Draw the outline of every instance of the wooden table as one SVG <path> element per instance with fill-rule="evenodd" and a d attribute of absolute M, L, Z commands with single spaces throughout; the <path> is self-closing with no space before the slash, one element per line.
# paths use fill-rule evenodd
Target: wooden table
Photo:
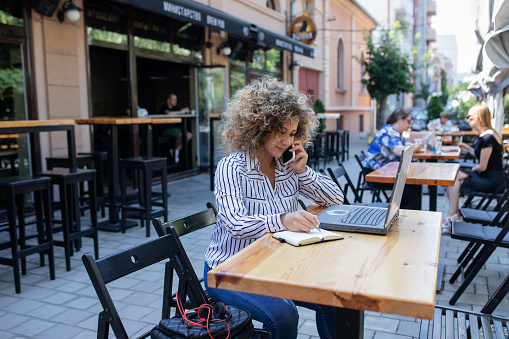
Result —
<path fill-rule="evenodd" d="M 208 286 L 213 287 L 334 306 L 338 307 L 337 324 L 337 338 L 363 338 L 364 311 L 370 311 L 402 315 L 410 317 L 432 319 L 435 302 L 438 260 L 440 247 L 442 214 L 435 212 L 407 210 L 400 210 L 400 216 L 387 236 L 342 232 L 346 239 L 300 247 L 294 247 L 273 239 L 270 232 L 226 261 L 208 272 Z M 318 213 L 324 209 L 320 208 L 311 211 Z"/>
<path fill-rule="evenodd" d="M 152 130 L 151 126 L 152 122 L 152 118 L 138 118 L 96 117 L 98 118 L 78 119 L 74 120 L 79 124 L 100 125 L 108 126 L 108 139 L 109 139 L 107 152 L 108 154 L 108 167 L 109 174 L 108 187 L 109 205 L 108 203 L 109 213 L 109 219 L 98 223 L 98 228 L 102 230 L 113 231 L 121 231 L 122 227 L 119 214 L 120 212 L 119 155 L 119 148 L 118 127 L 128 125 L 138 125 L 144 127 L 146 143 L 145 142 L 147 156 L 151 156 L 152 152 Z M 170 118 L 167 122 L 178 123 L 182 121 L 180 118 Z M 135 226 L 135 223 L 128 223 L 127 227 Z"/>
<path fill-rule="evenodd" d="M 412 158 L 417 159 L 430 161 L 429 160 L 435 161 L 440 160 L 455 160 L 459 159 L 461 152 L 460 148 L 457 146 L 442 146 L 442 153 L 437 153 L 428 149 L 423 152 L 418 151 L 414 151 Z"/>
<path fill-rule="evenodd" d="M 37 173 L 42 171 L 42 163 L 40 142 L 38 137 L 40 132 L 65 131 L 67 135 L 67 143 L 69 162 L 70 160 L 69 167 L 75 169 L 77 166 L 75 137 L 75 125 L 74 120 L 68 119 L 62 120 L 36 120 L 14 121 L 4 121 L 0 122 L 0 134 L 19 134 L 28 133 L 29 135 L 31 147 L 32 167 L 32 173 Z"/>
<path fill-rule="evenodd" d="M 436 207 L 437 195 L 436 186 L 453 186 L 460 167 L 460 165 L 455 163 L 413 162 L 410 165 L 406 181 L 406 184 L 421 185 L 430 185 L 430 211 L 436 211 Z M 394 183 L 398 168 L 400 162 L 389 162 L 389 163 L 374 171 L 366 175 L 365 178 L 367 182 Z M 422 198 L 422 193 L 419 198 Z"/>

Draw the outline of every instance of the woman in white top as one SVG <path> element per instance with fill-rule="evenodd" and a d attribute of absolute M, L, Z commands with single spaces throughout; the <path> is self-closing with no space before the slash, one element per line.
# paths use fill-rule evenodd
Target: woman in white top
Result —
<path fill-rule="evenodd" d="M 205 255 L 205 278 L 207 272 L 268 232 L 287 230 L 302 232 L 307 232 L 319 225 L 316 215 L 298 209 L 298 199 L 300 194 L 322 205 L 343 204 L 343 194 L 337 185 L 329 178 L 317 173 L 307 166 L 308 156 L 304 148 L 310 141 L 312 131 L 317 127 L 317 120 L 307 97 L 294 91 L 293 86 L 271 79 L 264 79 L 252 83 L 235 94 L 224 115 L 225 128 L 222 135 L 224 145 L 234 152 L 219 162 L 215 177 L 216 206 L 218 211 L 217 222 Z M 321 338 L 335 338 L 335 308 L 331 307 L 271 297 L 207 287 L 207 291 L 213 300 L 241 307 L 249 311 L 254 319 L 263 323 L 265 329 L 271 330 L 272 338 L 297 338 L 298 316 L 296 305 L 316 310 L 318 331 Z M 295 160 L 285 165 L 280 158 L 285 150 L 293 146 Z"/>

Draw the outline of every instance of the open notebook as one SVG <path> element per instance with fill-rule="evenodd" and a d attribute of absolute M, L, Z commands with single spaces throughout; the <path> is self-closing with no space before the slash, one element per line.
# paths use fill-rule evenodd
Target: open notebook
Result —
<path fill-rule="evenodd" d="M 319 232 L 316 228 L 307 233 L 302 232 L 282 231 L 274 233 L 273 237 L 279 240 L 279 241 L 288 243 L 294 246 L 301 246 L 326 241 L 339 240 L 345 238 L 340 234 L 324 230 L 320 230 Z"/>
<path fill-rule="evenodd" d="M 399 214 L 399 209 L 408 172 L 415 146 L 412 144 L 404 149 L 402 154 L 394 184 L 393 189 L 388 208 L 383 208 L 364 206 L 336 205 L 330 206 L 317 216 L 322 228 L 337 231 L 357 232 L 379 234 L 386 235 L 394 223 Z"/>

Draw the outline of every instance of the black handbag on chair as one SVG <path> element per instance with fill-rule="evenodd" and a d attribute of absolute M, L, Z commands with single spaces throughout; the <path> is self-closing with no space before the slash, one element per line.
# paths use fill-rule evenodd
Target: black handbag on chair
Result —
<path fill-rule="evenodd" d="M 241 308 L 217 303 L 223 306 L 218 309 L 217 304 L 212 311 L 212 305 L 202 305 L 198 311 L 194 311 L 186 312 L 185 317 L 179 315 L 168 319 L 163 319 L 151 332 L 151 339 L 186 339 L 190 338 L 197 339 L 205 339 L 209 338 L 218 339 L 224 339 L 228 338 L 235 339 L 247 339 L 252 337 L 254 329 L 250 313 Z M 208 312 L 213 313 L 211 317 L 208 317 Z M 207 311 L 204 315 L 202 311 Z"/>

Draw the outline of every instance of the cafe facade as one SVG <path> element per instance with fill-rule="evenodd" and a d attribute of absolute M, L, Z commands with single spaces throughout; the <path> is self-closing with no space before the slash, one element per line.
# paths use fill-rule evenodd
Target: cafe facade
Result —
<path fill-rule="evenodd" d="M 12 79 L 17 81 L 17 87 L 10 88 L 0 99 L 2 120 L 84 119 L 91 117 L 118 117 L 157 114 L 169 93 L 176 93 L 179 107 L 189 107 L 197 118 L 189 123 L 192 133 L 193 169 L 208 165 L 210 115 L 223 113 L 229 95 L 251 81 L 264 76 L 273 76 L 290 83 L 324 102 L 327 111 L 341 114 L 342 127 L 351 129 L 352 134 L 366 129 L 363 124 L 369 123 L 370 101 L 358 83 L 361 76 L 359 63 L 352 59 L 365 53 L 361 31 L 375 28 L 375 22 L 353 0 L 331 1 L 226 0 L 220 1 L 160 0 L 26 0 L 16 1 L 0 0 L 0 13 L 3 17 L 0 27 L 0 46 L 3 51 L 3 69 L 10 69 Z M 104 148 L 106 130 L 77 124 L 76 135 L 78 152 Z M 42 157 L 66 154 L 65 135 L 41 135 Z M 120 142 L 122 155 L 136 154 L 136 144 L 140 142 L 135 126 L 127 131 L 125 143 Z M 71 6 L 79 7 L 78 18 L 67 15 Z M 368 115 L 360 125 L 356 125 L 360 120 L 349 115 Z M 303 18 L 296 29 L 289 27 L 296 18 Z M 18 141 L 19 153 L 29 143 Z M 342 88 L 335 76 L 345 77 Z M 339 50 L 343 53 L 341 59 L 336 55 Z M 338 49 L 338 40 L 342 43 L 342 49 Z"/>

